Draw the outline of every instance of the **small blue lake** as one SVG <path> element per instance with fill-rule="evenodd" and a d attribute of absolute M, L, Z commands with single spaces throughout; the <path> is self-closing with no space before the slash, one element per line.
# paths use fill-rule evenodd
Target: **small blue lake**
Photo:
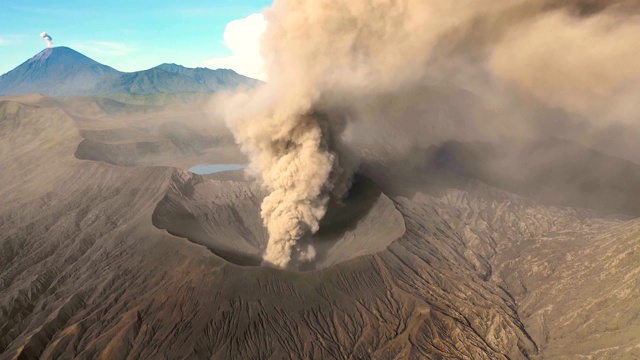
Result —
<path fill-rule="evenodd" d="M 196 165 L 188 170 L 195 174 L 202 175 L 210 174 L 233 170 L 238 170 L 242 169 L 247 166 L 243 164 L 206 164 L 204 165 Z"/>

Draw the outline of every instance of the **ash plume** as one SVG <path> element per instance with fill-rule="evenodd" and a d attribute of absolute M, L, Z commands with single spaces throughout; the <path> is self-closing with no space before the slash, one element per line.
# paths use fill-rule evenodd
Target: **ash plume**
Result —
<path fill-rule="evenodd" d="M 248 108 L 245 116 L 237 118 L 229 123 L 236 139 L 250 159 L 249 172 L 262 181 L 269 194 L 263 201 L 261 208 L 261 216 L 270 236 L 264 259 L 266 264 L 282 267 L 286 267 L 291 258 L 292 252 L 299 239 L 306 235 L 316 232 L 330 200 L 337 200 L 343 197 L 348 189 L 351 173 L 349 168 L 345 166 L 339 154 L 332 147 L 329 119 L 313 110 L 313 94 L 308 93 L 307 89 L 284 89 L 280 92 L 272 94 L 263 93 L 270 98 L 254 100 L 260 101 L 255 110 Z M 314 251 L 310 249 L 306 252 L 310 255 Z M 277 101 L 270 96 L 278 96 Z"/>
<path fill-rule="evenodd" d="M 286 268 L 299 241 L 316 231 L 330 201 L 338 201 L 347 194 L 354 165 L 375 153 L 405 154 L 410 159 L 413 149 L 455 140 L 503 143 L 505 138 L 515 142 L 552 136 L 579 141 L 614 155 L 640 161 L 640 147 L 630 134 L 640 134 L 636 121 L 640 108 L 640 81 L 639 1 L 567 1 L 504 0 L 484 2 L 473 0 L 312 0 L 306 1 L 278 0 L 265 12 L 268 26 L 261 43 L 269 81 L 257 91 L 224 98 L 225 118 L 238 143 L 250 159 L 249 174 L 260 180 L 269 193 L 262 205 L 262 218 L 270 236 L 264 262 Z M 624 134 L 612 147 L 610 136 Z"/>
<path fill-rule="evenodd" d="M 45 32 L 42 32 L 40 35 L 40 37 L 44 39 L 47 43 L 47 47 L 50 48 L 54 47 L 53 46 L 53 42 L 52 37 Z"/>

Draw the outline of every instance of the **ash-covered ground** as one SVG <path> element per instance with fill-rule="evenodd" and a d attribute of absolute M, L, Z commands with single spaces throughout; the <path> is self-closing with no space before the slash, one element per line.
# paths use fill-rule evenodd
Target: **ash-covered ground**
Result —
<path fill-rule="evenodd" d="M 54 98 L 32 95 L 0 99 L 0 351 L 2 359 L 104 358 L 301 359 L 413 359 L 432 358 L 507 359 L 572 358 L 579 357 L 630 359 L 640 356 L 638 285 L 640 225 L 631 189 L 639 183 L 637 165 L 564 141 L 520 147 L 520 158 L 533 159 L 554 146 L 569 149 L 555 162 L 545 162 L 549 174 L 577 173 L 599 179 L 598 188 L 589 192 L 610 200 L 599 207 L 580 199 L 581 188 L 567 189 L 562 181 L 535 182 L 535 187 L 516 178 L 518 174 L 489 167 L 476 143 L 450 143 L 415 150 L 421 157 L 393 159 L 393 155 L 361 149 L 363 161 L 346 204 L 330 208 L 313 240 L 316 252 L 311 262 L 301 255 L 287 270 L 260 266 L 268 238 L 259 213 L 265 190 L 239 172 L 199 176 L 185 170 L 198 163 L 246 163 L 228 130 L 200 105 L 138 106 L 101 98 Z M 614 190 L 626 193 L 626 198 L 609 196 Z M 547 196 L 555 191 L 575 196 Z M 568 173 L 566 163 L 577 164 Z M 621 170 L 626 177 L 610 175 Z"/>

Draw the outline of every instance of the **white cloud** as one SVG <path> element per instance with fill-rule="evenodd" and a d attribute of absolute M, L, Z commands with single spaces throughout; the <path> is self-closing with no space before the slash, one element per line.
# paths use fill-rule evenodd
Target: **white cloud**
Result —
<path fill-rule="evenodd" d="M 106 55 L 125 55 L 130 53 L 136 50 L 135 48 L 129 45 L 122 43 L 114 42 L 96 41 L 94 42 L 83 42 L 71 44 L 71 47 L 84 51 Z"/>
<path fill-rule="evenodd" d="M 227 24 L 224 34 L 224 44 L 231 50 L 233 54 L 229 56 L 220 58 L 214 58 L 204 61 L 202 65 L 212 68 L 228 68 L 249 77 L 265 80 L 266 76 L 263 66 L 264 62 L 260 52 L 260 38 L 266 28 L 266 21 L 262 13 L 254 13 L 245 18 L 232 21 Z"/>

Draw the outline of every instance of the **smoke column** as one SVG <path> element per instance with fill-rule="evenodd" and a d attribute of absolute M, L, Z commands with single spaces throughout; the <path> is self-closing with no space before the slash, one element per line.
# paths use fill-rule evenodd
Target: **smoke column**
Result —
<path fill-rule="evenodd" d="M 332 147 L 329 119 L 313 110 L 314 95 L 303 88 L 290 88 L 276 94 L 279 99 L 265 99 L 266 103 L 259 107 L 259 112 L 247 117 L 239 118 L 229 124 L 236 138 L 250 158 L 249 171 L 259 178 L 269 193 L 263 201 L 261 208 L 261 216 L 270 236 L 264 257 L 265 264 L 281 267 L 286 267 L 291 258 L 292 252 L 299 239 L 318 230 L 320 219 L 324 216 L 329 200 L 342 198 L 348 190 L 351 174 L 350 169 L 343 167 L 340 156 Z M 313 253 L 313 249 L 306 252 Z"/>
<path fill-rule="evenodd" d="M 53 42 L 52 37 L 45 32 L 42 32 L 40 35 L 40 37 L 44 39 L 47 43 L 47 47 L 50 48 L 54 47 L 53 46 Z"/>
<path fill-rule="evenodd" d="M 338 201 L 348 192 L 354 157 L 344 150 L 359 138 L 369 137 L 369 144 L 387 149 L 410 148 L 411 143 L 426 146 L 450 139 L 481 140 L 560 133 L 557 129 L 568 129 L 565 123 L 548 125 L 537 117 L 543 109 L 559 109 L 575 122 L 583 122 L 582 129 L 595 129 L 603 119 L 610 119 L 616 114 L 638 114 L 637 95 L 640 57 L 640 49 L 637 1 L 606 1 L 498 0 L 489 2 L 473 0 L 276 0 L 271 8 L 266 10 L 267 28 L 261 42 L 268 82 L 252 94 L 237 94 L 225 100 L 225 118 L 242 150 L 249 158 L 248 173 L 260 180 L 269 193 L 262 205 L 262 218 L 270 236 L 263 262 L 281 267 L 287 267 L 300 239 L 316 231 L 330 201 Z M 564 135 L 584 139 L 580 134 Z"/>

